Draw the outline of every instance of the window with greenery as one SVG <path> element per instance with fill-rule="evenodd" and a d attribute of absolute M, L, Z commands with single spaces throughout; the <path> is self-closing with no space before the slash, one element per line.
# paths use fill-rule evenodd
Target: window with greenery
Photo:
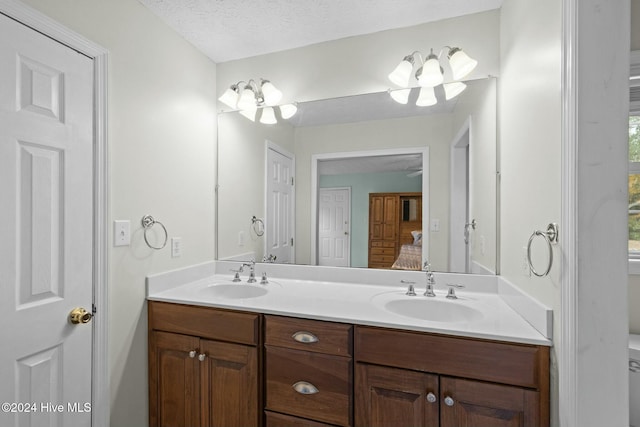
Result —
<path fill-rule="evenodd" d="M 629 208 L 629 222 L 628 226 L 629 234 L 629 240 L 628 245 L 630 257 L 640 259 L 640 115 L 632 115 L 629 119 L 629 201 L 628 210 Z"/>

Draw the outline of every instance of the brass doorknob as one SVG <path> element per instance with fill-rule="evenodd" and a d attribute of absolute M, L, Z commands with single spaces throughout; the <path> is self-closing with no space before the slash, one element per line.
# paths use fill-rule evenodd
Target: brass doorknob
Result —
<path fill-rule="evenodd" d="M 93 316 L 91 312 L 88 311 L 81 307 L 77 307 L 70 311 L 69 317 L 69 321 L 73 324 L 85 324 L 90 322 Z"/>

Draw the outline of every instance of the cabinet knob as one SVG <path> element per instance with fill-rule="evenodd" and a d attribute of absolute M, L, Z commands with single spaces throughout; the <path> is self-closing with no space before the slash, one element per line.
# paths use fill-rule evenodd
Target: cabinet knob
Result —
<path fill-rule="evenodd" d="M 296 341 L 302 343 L 314 343 L 319 341 L 319 339 L 313 334 L 309 332 L 305 331 L 298 331 L 292 335 L 292 338 Z"/>
<path fill-rule="evenodd" d="M 188 353 L 188 354 L 190 358 L 195 358 L 195 357 L 197 353 L 195 350 L 193 350 Z"/>
<path fill-rule="evenodd" d="M 444 400 L 444 403 L 448 406 L 453 406 L 455 402 L 454 399 L 449 396 L 446 396 Z"/>
<path fill-rule="evenodd" d="M 206 354 L 202 353 L 198 355 L 198 360 L 202 362 L 203 361 L 205 360 L 206 356 Z"/>
<path fill-rule="evenodd" d="M 437 400 L 437 398 L 433 392 L 429 392 L 426 397 L 427 401 L 430 403 L 435 403 Z"/>
<path fill-rule="evenodd" d="M 312 384 L 306 381 L 300 381 L 293 384 L 293 386 L 294 390 L 299 393 L 305 395 L 310 395 L 319 393 L 319 390 Z"/>

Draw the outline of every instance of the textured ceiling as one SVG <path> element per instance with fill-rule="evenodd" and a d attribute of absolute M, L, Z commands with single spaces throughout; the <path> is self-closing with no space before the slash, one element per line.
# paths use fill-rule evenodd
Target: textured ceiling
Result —
<path fill-rule="evenodd" d="M 414 25 L 498 8 L 503 0 L 139 0 L 185 38 L 217 63 L 279 51 L 347 37 Z"/>

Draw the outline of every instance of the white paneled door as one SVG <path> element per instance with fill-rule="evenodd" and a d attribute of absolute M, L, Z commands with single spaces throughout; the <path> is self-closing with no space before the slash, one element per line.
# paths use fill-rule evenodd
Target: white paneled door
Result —
<path fill-rule="evenodd" d="M 293 247 L 294 243 L 293 236 L 293 198 L 294 192 L 293 169 L 293 156 L 270 145 L 267 150 L 266 167 L 267 171 L 266 196 L 266 239 L 265 256 L 275 256 L 276 263 L 293 263 Z"/>
<path fill-rule="evenodd" d="M 321 188 L 319 192 L 318 215 L 318 265 L 325 266 L 350 267 L 350 232 L 351 188 Z"/>
<path fill-rule="evenodd" d="M 91 320 L 93 287 L 93 60 L 5 16 L 0 13 L 0 243 L 0 379 L 0 400 L 3 404 L 0 419 L 1 426 L 91 426 L 92 325 Z M 70 319 L 69 313 L 79 306 L 89 313 L 78 316 L 76 325 Z"/>

